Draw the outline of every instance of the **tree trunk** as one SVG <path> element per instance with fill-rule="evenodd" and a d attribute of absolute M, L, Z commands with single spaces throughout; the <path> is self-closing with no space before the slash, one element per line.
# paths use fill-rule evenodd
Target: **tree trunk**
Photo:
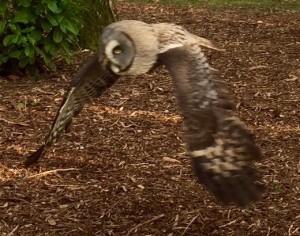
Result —
<path fill-rule="evenodd" d="M 86 0 L 85 3 L 87 6 L 87 10 L 83 13 L 82 17 L 84 25 L 80 33 L 79 42 L 79 46 L 84 49 L 90 49 L 96 51 L 98 47 L 99 39 L 101 33 L 104 27 L 113 22 L 116 17 L 114 13 L 113 6 L 113 0 Z"/>

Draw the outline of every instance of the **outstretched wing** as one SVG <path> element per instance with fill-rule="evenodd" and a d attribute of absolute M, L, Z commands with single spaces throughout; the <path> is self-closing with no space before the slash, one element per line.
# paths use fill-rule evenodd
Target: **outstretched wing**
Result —
<path fill-rule="evenodd" d="M 189 32 L 182 26 L 170 23 L 159 23 L 157 24 L 152 24 L 154 31 L 156 32 L 159 44 L 159 53 L 163 53 L 173 48 L 175 48 L 184 46 L 187 42 L 196 44 L 199 46 L 208 48 L 219 51 L 224 51 L 224 49 L 219 48 L 215 43 L 205 38 L 201 37 L 200 37 Z"/>
<path fill-rule="evenodd" d="M 233 109 L 225 83 L 221 81 L 215 70 L 211 68 L 207 62 L 206 58 L 197 44 L 190 44 L 185 46 L 172 49 L 161 54 L 159 58 L 161 62 L 169 70 L 172 77 L 179 108 L 183 116 L 185 136 L 188 150 L 191 156 L 192 164 L 195 173 L 201 183 L 206 186 L 208 190 L 212 192 L 216 198 L 226 204 L 233 202 L 240 206 L 244 206 L 258 198 L 262 191 L 262 187 L 256 182 L 261 178 L 259 173 L 250 165 L 255 160 L 260 159 L 261 155 L 259 150 L 255 144 L 253 137 L 244 127 L 241 121 L 233 115 L 232 109 Z"/>
<path fill-rule="evenodd" d="M 38 161 L 45 151 L 45 148 L 49 146 L 59 138 L 62 132 L 66 130 L 70 125 L 73 117 L 78 115 L 81 111 L 85 103 L 91 99 L 99 96 L 116 82 L 118 78 L 115 74 L 102 70 L 101 64 L 98 59 L 98 55 L 93 55 L 90 59 L 78 72 L 74 77 L 71 82 L 70 86 L 62 102 L 54 120 L 50 131 L 48 135 L 45 140 L 44 144 L 35 152 L 28 157 L 25 162 L 25 165 L 28 166 Z"/>

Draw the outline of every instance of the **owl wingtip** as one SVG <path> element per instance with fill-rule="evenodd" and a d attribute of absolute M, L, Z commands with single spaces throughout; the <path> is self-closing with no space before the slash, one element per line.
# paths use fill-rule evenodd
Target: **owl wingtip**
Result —
<path fill-rule="evenodd" d="M 24 163 L 24 164 L 26 168 L 32 165 L 38 161 L 40 157 L 44 154 L 45 149 L 45 145 L 42 145 L 41 147 L 29 156 L 26 159 Z"/>
<path fill-rule="evenodd" d="M 256 170 L 251 167 L 239 170 L 235 170 L 235 175 L 228 176 L 216 175 L 211 172 L 200 167 L 210 162 L 203 156 L 201 157 L 192 157 L 192 166 L 195 174 L 200 184 L 204 185 L 207 189 L 218 201 L 226 206 L 229 205 L 233 205 L 237 206 L 241 208 L 245 208 L 249 205 L 259 200 L 265 189 L 265 188 L 261 183 L 261 174 Z M 198 154 L 202 154 L 199 151 Z"/>

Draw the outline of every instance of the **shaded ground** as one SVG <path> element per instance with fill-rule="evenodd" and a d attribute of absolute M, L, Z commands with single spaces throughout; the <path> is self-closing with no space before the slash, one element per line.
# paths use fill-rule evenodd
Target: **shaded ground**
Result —
<path fill-rule="evenodd" d="M 300 122 L 300 15 L 284 12 L 264 13 L 240 9 L 215 12 L 211 10 L 122 3 L 119 7 L 119 16 L 123 19 L 137 19 L 149 22 L 168 21 L 183 25 L 193 32 L 216 41 L 226 52 L 206 52 L 213 66 L 221 71 L 228 84 L 237 105 L 237 112 L 250 129 L 254 132 L 264 155 L 264 160 L 256 166 L 262 171 L 267 191 L 261 200 L 245 210 L 221 206 L 196 182 L 192 174 L 181 138 L 181 121 L 176 111 L 171 83 L 167 74 L 163 71 L 144 76 L 123 79 L 107 94 L 86 108 L 74 123 L 69 133 L 34 167 L 27 170 L 22 167 L 24 157 L 36 149 L 41 143 L 49 128 L 70 77 L 84 61 L 86 55 L 78 55 L 76 63 L 71 66 L 62 65 L 50 79 L 37 82 L 12 77 L 0 80 L 0 226 L 0 235 L 233 235 L 300 235 L 300 184 L 297 166 L 299 162 Z"/>

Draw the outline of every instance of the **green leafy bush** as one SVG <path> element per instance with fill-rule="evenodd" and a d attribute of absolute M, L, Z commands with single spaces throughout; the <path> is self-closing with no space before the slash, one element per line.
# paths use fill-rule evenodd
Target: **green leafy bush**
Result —
<path fill-rule="evenodd" d="M 0 0 L 0 67 L 2 71 L 5 70 L 11 71 L 15 68 L 28 68 L 30 65 L 45 64 L 53 70 L 57 67 L 53 61 L 53 57 L 62 54 L 67 61 L 71 59 L 71 49 L 77 44 L 78 38 L 78 34 L 83 25 L 80 14 L 84 9 L 83 1 L 79 0 L 74 1 L 70 0 Z"/>

